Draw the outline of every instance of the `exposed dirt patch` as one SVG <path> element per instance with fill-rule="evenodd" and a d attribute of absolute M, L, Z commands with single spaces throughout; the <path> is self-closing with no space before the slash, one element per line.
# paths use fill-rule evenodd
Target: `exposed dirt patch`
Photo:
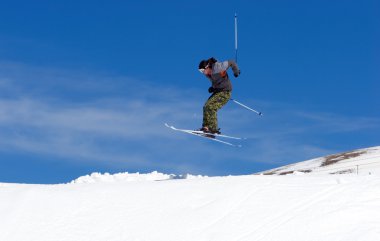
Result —
<path fill-rule="evenodd" d="M 292 174 L 297 171 L 298 172 L 309 173 L 313 171 L 311 170 L 295 170 L 293 171 L 288 171 L 279 173 L 279 175 L 283 175 Z"/>
<path fill-rule="evenodd" d="M 324 161 L 322 162 L 321 167 L 322 167 L 334 164 L 340 161 L 349 159 L 354 158 L 366 153 L 366 151 L 351 151 L 353 152 L 348 152 L 326 156 Z"/>
<path fill-rule="evenodd" d="M 263 175 L 275 175 L 282 170 L 286 168 L 282 167 L 280 168 L 279 168 L 272 170 L 273 171 L 263 173 Z"/>
<path fill-rule="evenodd" d="M 355 169 L 346 169 L 348 170 L 343 170 L 335 172 L 329 173 L 334 175 L 339 174 L 348 174 L 356 172 L 355 171 Z"/>

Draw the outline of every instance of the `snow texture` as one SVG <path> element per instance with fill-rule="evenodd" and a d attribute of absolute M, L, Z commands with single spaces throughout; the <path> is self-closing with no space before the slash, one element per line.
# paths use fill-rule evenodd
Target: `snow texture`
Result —
<path fill-rule="evenodd" d="M 269 241 L 319 241 L 323 240 L 340 241 L 380 241 L 380 174 L 358 175 L 354 173 L 335 175 L 317 172 L 306 173 L 301 171 L 294 171 L 287 175 L 258 175 L 215 177 L 188 176 L 180 177 L 155 172 L 147 174 L 134 173 L 104 174 L 96 173 L 79 178 L 67 184 L 49 185 L 39 185 L 0 183 L 0 240 L 9 241 L 178 241 L 250 241 L 254 240 Z"/>
<path fill-rule="evenodd" d="M 294 172 L 298 172 L 320 174 L 341 174 L 354 173 L 360 175 L 367 175 L 376 174 L 380 175 L 380 146 L 375 147 L 362 149 L 331 155 L 324 157 L 317 158 L 310 160 L 266 171 L 261 173 L 267 175 L 284 175 L 291 174 Z"/>

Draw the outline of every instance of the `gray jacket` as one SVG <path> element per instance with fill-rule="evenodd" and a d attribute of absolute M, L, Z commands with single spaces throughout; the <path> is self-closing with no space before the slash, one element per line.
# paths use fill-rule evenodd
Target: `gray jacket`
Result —
<path fill-rule="evenodd" d="M 211 81 L 214 92 L 228 91 L 232 91 L 232 85 L 228 75 L 227 71 L 229 67 L 232 67 L 232 70 L 235 76 L 238 76 L 240 73 L 239 69 L 236 63 L 232 60 L 228 60 L 228 61 L 221 62 L 217 62 L 212 65 L 212 74 L 208 76 L 207 76 L 210 80 Z"/>

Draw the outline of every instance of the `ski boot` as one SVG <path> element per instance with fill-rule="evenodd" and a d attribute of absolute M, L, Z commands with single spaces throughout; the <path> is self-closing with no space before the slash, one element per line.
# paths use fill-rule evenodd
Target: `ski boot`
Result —
<path fill-rule="evenodd" d="M 219 128 L 215 130 L 210 129 L 206 126 L 199 129 L 199 131 L 201 131 L 205 133 L 204 136 L 207 137 L 211 138 L 215 138 L 215 135 L 221 134 L 220 129 L 221 128 Z"/>

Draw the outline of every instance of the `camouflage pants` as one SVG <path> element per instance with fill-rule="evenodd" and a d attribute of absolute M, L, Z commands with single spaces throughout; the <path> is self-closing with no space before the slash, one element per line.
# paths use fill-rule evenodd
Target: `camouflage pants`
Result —
<path fill-rule="evenodd" d="M 218 130 L 217 113 L 217 111 L 223 107 L 230 99 L 231 95 L 231 91 L 222 91 L 224 92 L 220 92 L 212 94 L 206 102 L 203 108 L 203 123 L 202 125 L 203 127 L 207 126 L 210 130 Z"/>

